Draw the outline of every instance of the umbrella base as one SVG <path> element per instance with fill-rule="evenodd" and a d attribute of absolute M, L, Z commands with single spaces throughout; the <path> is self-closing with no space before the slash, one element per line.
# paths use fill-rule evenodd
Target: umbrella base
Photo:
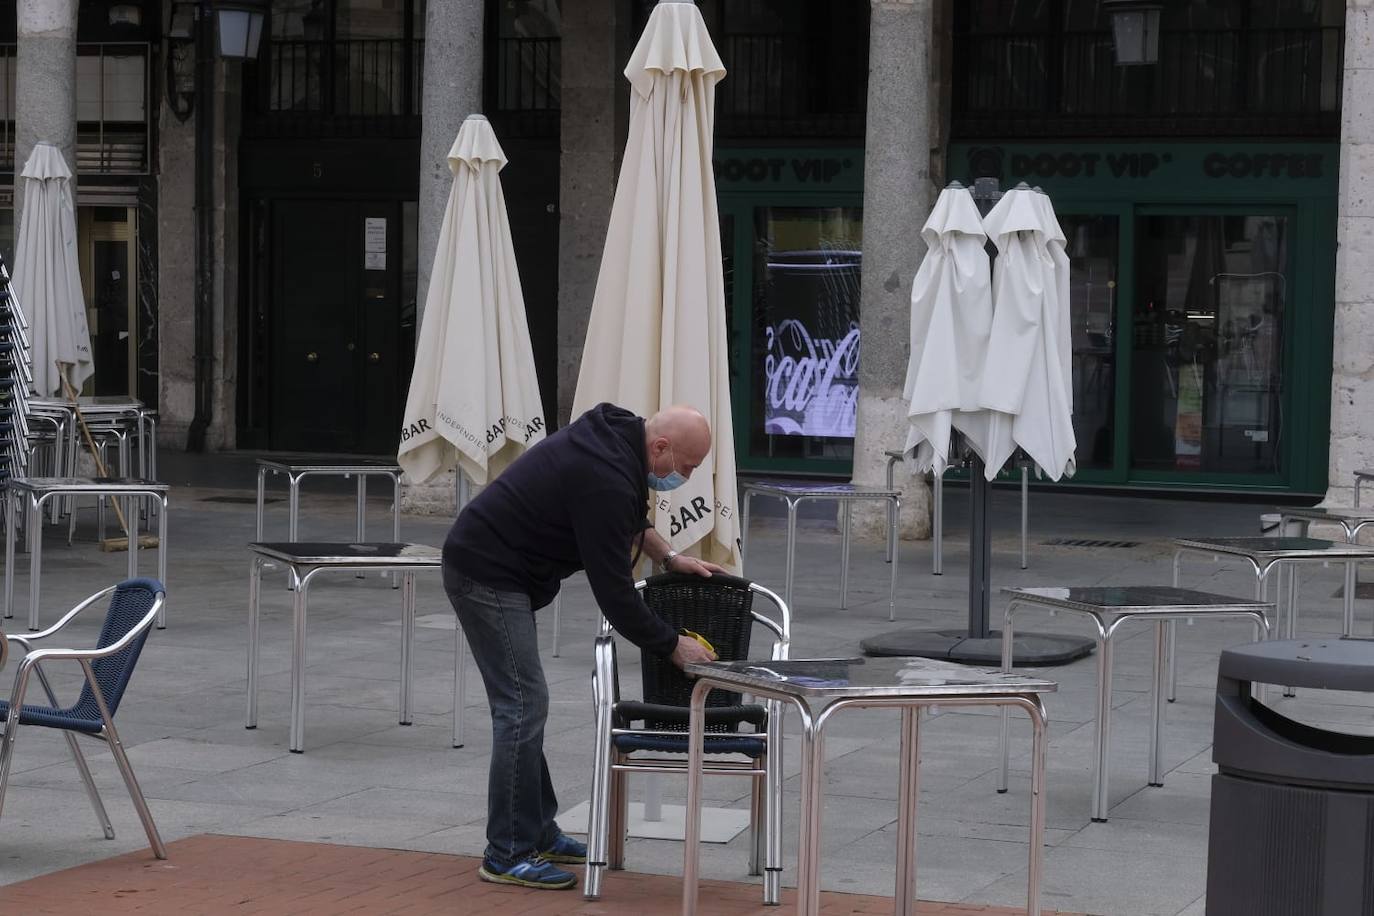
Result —
<path fill-rule="evenodd" d="M 944 630 L 910 628 L 889 632 L 861 641 L 863 652 L 870 656 L 925 657 L 965 664 L 1001 666 L 1002 642 L 999 631 L 993 631 L 988 638 L 969 638 L 965 629 L 948 629 Z M 1014 637 L 1013 665 L 1028 667 L 1062 665 L 1087 656 L 1092 652 L 1095 644 L 1092 639 L 1073 636 L 1017 632 Z"/>

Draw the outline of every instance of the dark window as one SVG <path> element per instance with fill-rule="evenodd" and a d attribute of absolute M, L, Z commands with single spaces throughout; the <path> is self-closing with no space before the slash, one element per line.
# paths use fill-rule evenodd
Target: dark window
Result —
<path fill-rule="evenodd" d="M 1096 0 L 1041 0 L 1035 4 L 1008 0 L 979 0 L 955 6 L 953 128 L 956 137 L 1121 136 L 1338 136 L 1342 68 L 1344 0 L 1198 0 L 1166 3 L 1162 14 L 1157 63 L 1122 67 L 1116 63 L 1110 19 Z"/>

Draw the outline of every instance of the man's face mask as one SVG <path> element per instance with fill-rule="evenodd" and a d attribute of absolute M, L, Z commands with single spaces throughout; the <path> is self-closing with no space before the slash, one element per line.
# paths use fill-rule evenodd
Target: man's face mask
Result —
<path fill-rule="evenodd" d="M 671 491 L 686 483 L 686 478 L 676 470 L 675 455 L 670 444 L 669 452 L 672 463 L 672 470 L 668 475 L 660 477 L 650 468 L 647 476 L 648 486 L 653 490 L 661 492 Z"/>

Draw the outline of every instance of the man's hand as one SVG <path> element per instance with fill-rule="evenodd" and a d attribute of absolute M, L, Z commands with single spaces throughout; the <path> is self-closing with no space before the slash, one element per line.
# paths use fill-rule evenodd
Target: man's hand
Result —
<path fill-rule="evenodd" d="M 716 654 L 707 649 L 694 639 L 686 636 L 679 636 L 677 646 L 670 658 L 672 662 L 680 668 L 684 668 L 689 664 L 713 661 L 717 659 Z"/>
<path fill-rule="evenodd" d="M 707 562 L 693 557 L 680 554 L 671 559 L 666 565 L 669 571 L 681 574 L 693 574 L 708 578 L 714 573 L 729 574 L 728 570 L 716 564 Z"/>

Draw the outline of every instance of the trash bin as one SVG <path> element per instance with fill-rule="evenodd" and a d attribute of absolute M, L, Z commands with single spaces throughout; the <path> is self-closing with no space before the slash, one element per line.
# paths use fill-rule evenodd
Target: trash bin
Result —
<path fill-rule="evenodd" d="M 1210 916 L 1366 916 L 1374 913 L 1374 737 L 1329 731 L 1292 720 L 1253 697 L 1252 683 L 1374 693 L 1374 639 L 1264 641 L 1223 651 L 1220 657 L 1215 715 L 1213 759 L 1219 768 L 1212 781 L 1206 912 Z"/>
<path fill-rule="evenodd" d="M 1307 537 L 1309 526 L 1307 520 L 1297 519 L 1291 519 L 1281 528 L 1282 516 L 1278 513 L 1265 513 L 1260 515 L 1260 525 L 1261 535 L 1267 537 Z"/>

